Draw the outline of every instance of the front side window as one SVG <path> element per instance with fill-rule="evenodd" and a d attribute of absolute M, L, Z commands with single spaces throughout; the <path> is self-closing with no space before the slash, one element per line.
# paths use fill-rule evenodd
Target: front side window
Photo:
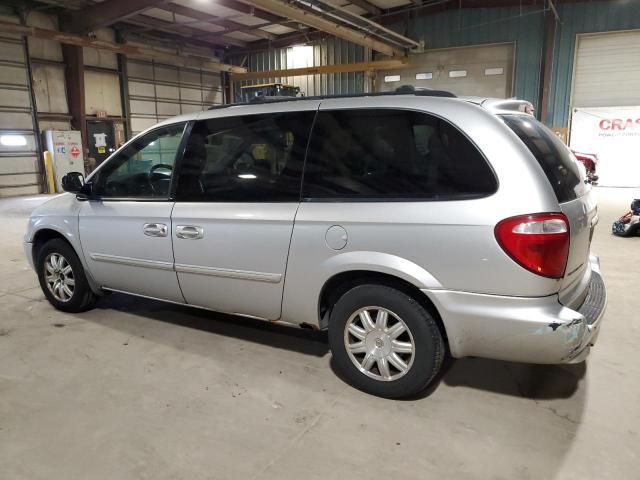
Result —
<path fill-rule="evenodd" d="M 384 199 L 428 199 L 469 198 L 488 195 L 496 191 L 497 183 L 495 176 L 480 152 L 459 130 L 446 121 L 421 112 L 387 109 L 362 109 L 319 112 L 310 144 L 304 178 L 303 194 L 305 198 Z"/>
<path fill-rule="evenodd" d="M 310 130 L 315 112 L 291 112 L 263 115 L 252 115 L 209 119 L 196 122 L 190 134 L 180 168 L 176 197 L 177 201 L 244 202 L 268 202 L 299 201 L 303 164 Z"/>
<path fill-rule="evenodd" d="M 134 140 L 112 158 L 98 171 L 93 179 L 93 193 L 102 198 L 168 198 L 176 158 L 184 130 L 186 124 L 182 123 L 159 128 Z"/>

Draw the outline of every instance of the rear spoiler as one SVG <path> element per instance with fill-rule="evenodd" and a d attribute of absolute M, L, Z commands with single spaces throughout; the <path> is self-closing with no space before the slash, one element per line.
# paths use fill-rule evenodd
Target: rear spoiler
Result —
<path fill-rule="evenodd" d="M 487 99 L 481 102 L 481 106 L 493 113 L 500 114 L 515 113 L 515 112 L 528 114 L 533 116 L 535 110 L 533 105 L 529 101 L 512 98 L 510 99 Z"/>

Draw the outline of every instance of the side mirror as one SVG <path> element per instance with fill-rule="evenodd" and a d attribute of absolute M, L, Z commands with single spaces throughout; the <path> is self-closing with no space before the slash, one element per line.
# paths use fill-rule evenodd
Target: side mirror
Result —
<path fill-rule="evenodd" d="M 61 183 L 62 187 L 64 191 L 77 194 L 80 193 L 84 185 L 84 177 L 81 173 L 77 172 L 71 172 L 63 176 Z"/>

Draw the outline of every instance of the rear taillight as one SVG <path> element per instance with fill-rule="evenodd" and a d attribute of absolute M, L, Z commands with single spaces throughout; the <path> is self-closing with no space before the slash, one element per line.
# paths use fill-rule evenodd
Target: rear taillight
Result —
<path fill-rule="evenodd" d="M 560 213 L 540 213 L 513 217 L 500 221 L 495 228 L 495 236 L 502 249 L 514 260 L 523 267 L 532 272 L 542 276 L 553 278 L 561 278 L 564 274 L 568 258 L 570 238 L 569 231 L 569 223 L 565 215 Z"/>

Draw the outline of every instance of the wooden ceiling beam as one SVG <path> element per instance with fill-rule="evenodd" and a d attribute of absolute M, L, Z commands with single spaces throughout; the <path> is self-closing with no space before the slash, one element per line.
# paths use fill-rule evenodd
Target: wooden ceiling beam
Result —
<path fill-rule="evenodd" d="M 328 74 L 366 71 L 405 68 L 408 64 L 408 58 L 399 58 L 384 60 L 330 65 L 267 71 L 263 71 L 240 73 L 232 73 L 231 78 L 235 81 L 267 79 L 272 78 L 302 76 L 309 75 Z"/>

